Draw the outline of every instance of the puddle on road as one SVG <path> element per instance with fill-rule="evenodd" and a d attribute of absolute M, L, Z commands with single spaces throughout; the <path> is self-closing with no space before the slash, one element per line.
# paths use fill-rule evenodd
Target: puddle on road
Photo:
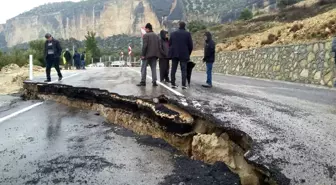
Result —
<path fill-rule="evenodd" d="M 24 84 L 24 92 L 23 97 L 26 99 L 36 99 L 51 100 L 72 107 L 96 111 L 102 116 L 106 118 L 108 122 L 120 125 L 141 135 L 149 135 L 155 138 L 161 138 L 190 158 L 212 164 L 219 162 L 225 163 L 233 172 L 238 174 L 242 185 L 281 184 L 289 184 L 289 180 L 279 172 L 249 160 L 245 156 L 252 147 L 252 138 L 245 133 L 239 130 L 218 125 L 226 125 L 210 115 L 204 114 L 192 107 L 186 107 L 177 101 L 163 96 L 159 97 L 155 100 L 128 96 L 121 96 L 101 89 L 79 88 L 65 85 L 34 83 L 28 82 Z"/>

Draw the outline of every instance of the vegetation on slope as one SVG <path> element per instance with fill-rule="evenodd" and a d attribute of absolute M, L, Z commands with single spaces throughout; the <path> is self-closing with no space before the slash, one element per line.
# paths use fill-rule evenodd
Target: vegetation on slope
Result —
<path fill-rule="evenodd" d="M 318 0 L 320 1 L 307 0 L 299 3 L 272 14 L 262 15 L 251 20 L 247 21 L 239 21 L 227 24 L 219 25 L 208 28 L 209 31 L 213 33 L 215 41 L 217 42 L 217 51 L 236 50 L 262 47 L 270 45 L 277 45 L 297 43 L 301 43 L 326 39 L 330 38 L 336 34 L 336 2 L 328 0 Z M 202 30 L 193 35 L 195 42 L 196 48 L 201 49 L 203 45 L 203 35 L 206 30 Z"/>

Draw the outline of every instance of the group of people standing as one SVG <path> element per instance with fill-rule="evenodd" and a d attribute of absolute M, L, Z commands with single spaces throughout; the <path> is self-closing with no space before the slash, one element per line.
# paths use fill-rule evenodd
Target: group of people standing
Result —
<path fill-rule="evenodd" d="M 75 67 L 77 70 L 81 69 L 85 69 L 85 65 L 86 53 L 85 51 L 81 54 L 76 50 L 72 58 L 71 52 L 70 54 L 68 47 L 65 52 L 63 54 L 63 61 L 65 68 L 65 70 L 71 70 L 72 63 L 72 59 L 73 59 Z"/>
<path fill-rule="evenodd" d="M 177 88 L 176 81 L 176 74 L 178 66 L 180 63 L 182 79 L 182 89 L 187 89 L 187 80 L 190 86 L 190 80 L 192 69 L 196 64 L 190 61 L 190 56 L 193 50 L 193 41 L 190 33 L 186 29 L 186 24 L 183 22 L 179 22 L 179 29 L 169 35 L 167 31 L 163 30 L 161 31 L 159 36 L 154 33 L 152 25 L 148 22 L 145 27 L 146 33 L 143 37 L 141 75 L 141 80 L 138 86 L 146 86 L 146 79 L 147 65 L 151 66 L 152 76 L 152 80 L 153 86 L 157 86 L 157 76 L 156 72 L 157 60 L 159 58 L 160 80 L 162 82 L 171 83 L 172 88 Z M 215 60 L 215 44 L 211 36 L 210 32 L 205 32 L 205 37 L 204 56 L 203 61 L 206 62 L 207 72 L 207 79 L 206 84 L 202 87 L 212 88 L 212 67 Z M 170 66 L 168 61 L 172 60 L 172 66 L 169 80 L 169 72 Z"/>

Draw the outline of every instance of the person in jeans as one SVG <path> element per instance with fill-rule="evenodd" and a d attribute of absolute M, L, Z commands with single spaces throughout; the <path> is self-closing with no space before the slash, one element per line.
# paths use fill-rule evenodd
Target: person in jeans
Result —
<path fill-rule="evenodd" d="M 141 74 L 141 80 L 139 84 L 136 85 L 139 86 L 146 86 L 147 65 L 151 66 L 152 76 L 152 82 L 154 87 L 157 86 L 157 76 L 156 72 L 157 60 L 159 56 L 160 52 L 159 43 L 159 37 L 153 31 L 152 25 L 148 22 L 145 27 L 146 31 L 146 33 L 143 37 L 142 55 L 141 57 L 142 61 Z"/>
<path fill-rule="evenodd" d="M 206 64 L 206 66 L 207 80 L 205 85 L 203 85 L 203 87 L 210 88 L 212 87 L 212 72 L 213 64 L 215 60 L 215 43 L 212 39 L 212 36 L 210 32 L 206 32 L 204 35 L 205 42 L 204 49 L 204 55 L 203 62 L 207 63 Z"/>
<path fill-rule="evenodd" d="M 62 54 L 62 49 L 58 40 L 54 39 L 51 34 L 47 33 L 45 36 L 46 39 L 44 51 L 44 56 L 46 63 L 46 74 L 47 80 L 46 78 L 45 82 L 51 82 L 51 78 L 50 74 L 52 66 L 56 69 L 58 76 L 58 81 L 61 81 L 63 77 L 59 67 L 61 54 Z"/>
<path fill-rule="evenodd" d="M 171 34 L 169 42 L 170 47 L 169 52 L 169 56 L 172 60 L 171 79 L 172 88 L 177 88 L 176 83 L 176 73 L 179 62 L 180 63 L 182 76 L 182 89 L 187 89 L 186 83 L 187 79 L 187 63 L 190 59 L 190 56 L 193 50 L 193 43 L 192 38 L 190 33 L 186 31 L 186 25 L 184 22 L 180 22 L 179 25 L 179 29 Z"/>
<path fill-rule="evenodd" d="M 81 54 L 80 58 L 81 62 L 81 69 L 85 69 L 85 64 L 86 66 L 85 62 L 86 58 L 86 52 L 85 51 Z"/>
<path fill-rule="evenodd" d="M 170 83 L 169 76 L 169 67 L 170 69 L 169 62 L 168 54 L 169 50 L 169 47 L 168 32 L 164 30 L 161 30 L 160 35 L 160 54 L 159 61 L 160 77 L 160 81 Z"/>

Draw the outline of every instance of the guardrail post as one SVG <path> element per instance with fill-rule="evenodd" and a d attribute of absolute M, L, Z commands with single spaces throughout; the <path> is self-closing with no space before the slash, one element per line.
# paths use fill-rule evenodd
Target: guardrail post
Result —
<path fill-rule="evenodd" d="M 29 55 L 29 80 L 31 80 L 32 82 L 33 78 L 33 55 Z"/>

